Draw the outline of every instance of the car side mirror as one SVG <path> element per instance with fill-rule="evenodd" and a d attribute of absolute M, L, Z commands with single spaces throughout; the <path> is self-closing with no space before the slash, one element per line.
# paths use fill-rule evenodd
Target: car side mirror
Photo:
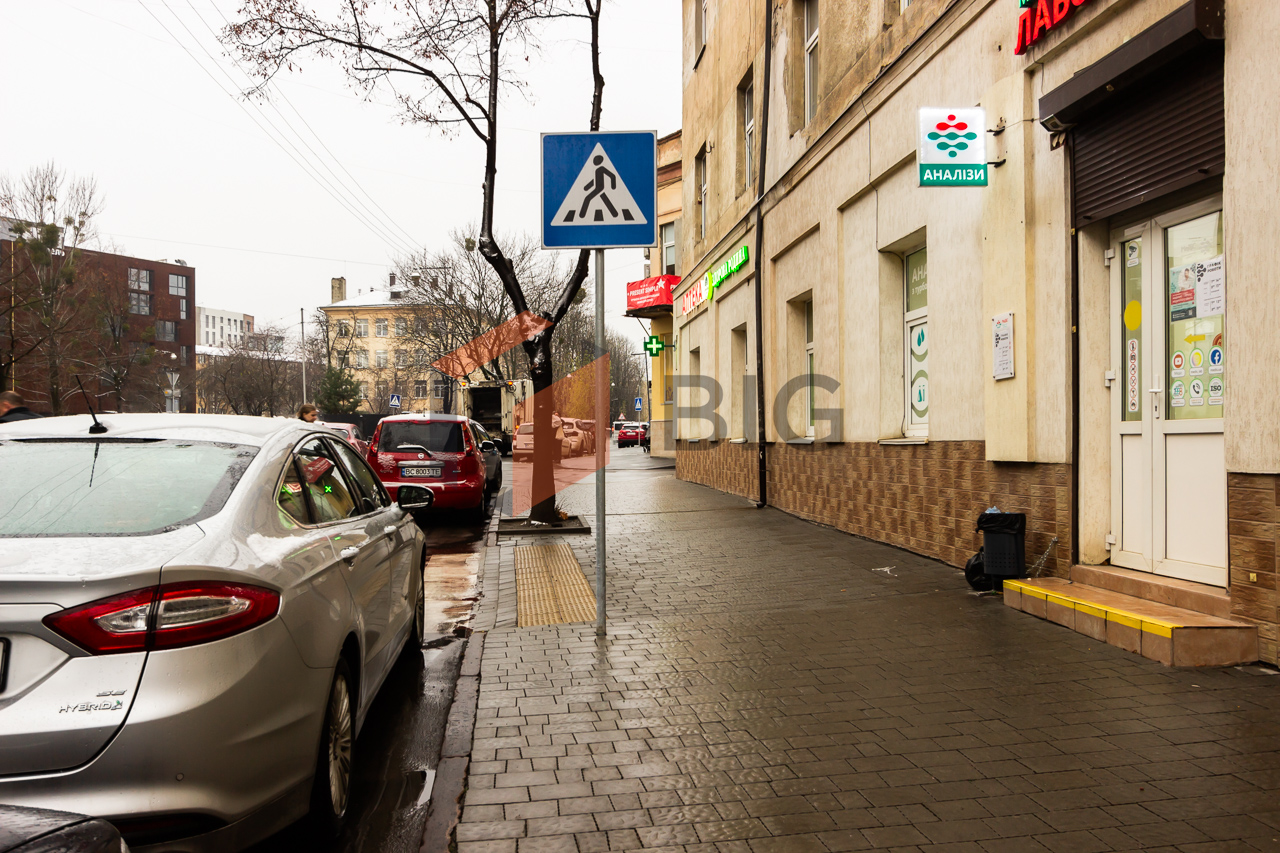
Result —
<path fill-rule="evenodd" d="M 430 489 L 422 486 L 412 485 L 403 485 L 398 488 L 397 499 L 397 505 L 403 510 L 420 510 L 430 508 L 434 501 L 434 496 Z"/>
<path fill-rule="evenodd" d="M 481 443 L 480 447 L 482 451 L 488 452 L 492 452 L 497 448 L 493 441 L 489 440 L 486 440 Z"/>

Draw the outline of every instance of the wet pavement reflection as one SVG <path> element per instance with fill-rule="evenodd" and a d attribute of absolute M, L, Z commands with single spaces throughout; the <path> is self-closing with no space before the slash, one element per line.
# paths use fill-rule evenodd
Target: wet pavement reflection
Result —
<path fill-rule="evenodd" d="M 429 551 L 426 578 L 426 647 L 406 647 L 375 699 L 356 744 L 350 813 L 345 832 L 332 844 L 318 844 L 302 820 L 251 848 L 253 853 L 417 853 L 421 843 L 445 726 L 477 592 L 476 580 L 484 528 L 461 515 L 442 511 L 422 519 Z"/>

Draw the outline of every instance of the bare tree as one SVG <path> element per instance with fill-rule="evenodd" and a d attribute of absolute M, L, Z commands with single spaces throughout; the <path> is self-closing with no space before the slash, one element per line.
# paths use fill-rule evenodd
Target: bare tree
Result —
<path fill-rule="evenodd" d="M 157 402 L 157 352 L 154 346 L 155 326 L 150 317 L 133 313 L 128 291 L 117 282 L 110 281 L 110 272 L 97 260 L 102 257 L 91 254 L 82 259 L 81 277 L 88 311 L 93 323 L 86 336 L 85 351 L 88 369 L 111 400 L 114 411 L 153 411 Z M 143 324 L 134 336 L 135 324 Z"/>
<path fill-rule="evenodd" d="M 516 69 L 537 46 L 538 26 L 552 18 L 582 18 L 589 23 L 593 87 L 589 129 L 599 130 L 604 82 L 599 63 L 599 0 L 524 0 L 399 0 L 391 4 L 376 4 L 363 0 L 346 0 L 329 17 L 310 10 L 299 0 L 243 0 L 239 20 L 225 28 L 224 41 L 251 65 L 260 82 L 254 91 L 261 93 L 279 72 L 299 68 L 303 57 L 314 55 L 338 62 L 351 81 L 368 91 L 385 84 L 394 93 L 403 119 L 437 129 L 473 135 L 485 149 L 478 250 L 499 278 L 517 316 L 533 309 L 518 269 L 493 232 L 501 101 L 505 93 L 526 88 Z M 552 340 L 557 324 L 567 315 L 588 274 L 589 252 L 581 251 L 554 304 L 539 312 L 547 323 L 523 343 L 535 392 L 549 388 L 553 383 Z M 545 454 L 535 456 L 534 484 L 539 493 L 553 495 L 551 459 Z M 536 407 L 535 427 L 541 435 L 551 434 L 551 409 L 542 403 Z M 531 517 L 547 522 L 556 518 L 553 498 L 536 505 Z"/>
<path fill-rule="evenodd" d="M 295 413 L 304 401 L 301 383 L 301 359 L 306 356 L 298 342 L 286 337 L 284 330 L 269 326 L 258 326 L 254 332 L 210 357 L 205 366 L 196 372 L 196 380 L 200 393 L 211 409 L 246 415 L 286 416 Z M 312 394 L 323 373 L 318 361 L 309 364 L 308 391 Z"/>
<path fill-rule="evenodd" d="M 0 176 L 0 214 L 11 220 L 6 224 L 13 237 L 13 249 L 3 295 L 9 311 L 7 345 L 0 355 L 0 377 L 8 382 L 19 363 L 34 358 L 45 381 L 37 396 L 45 396 L 54 415 L 63 414 L 65 399 L 77 390 L 69 375 L 83 366 L 74 359 L 82 338 L 92 323 L 78 278 L 82 249 L 94 236 L 93 221 L 102 208 L 95 182 L 90 178 L 70 178 L 52 162 L 29 169 L 19 177 Z"/>

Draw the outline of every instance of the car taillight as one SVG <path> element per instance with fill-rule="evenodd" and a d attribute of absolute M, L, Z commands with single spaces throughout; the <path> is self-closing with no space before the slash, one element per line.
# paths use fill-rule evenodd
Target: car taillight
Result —
<path fill-rule="evenodd" d="M 114 596 L 49 615 L 42 620 L 47 627 L 94 654 L 105 654 L 177 648 L 221 639 L 248 630 L 273 618 L 279 610 L 280 596 L 272 590 L 245 584 L 210 581 L 167 584 Z"/>

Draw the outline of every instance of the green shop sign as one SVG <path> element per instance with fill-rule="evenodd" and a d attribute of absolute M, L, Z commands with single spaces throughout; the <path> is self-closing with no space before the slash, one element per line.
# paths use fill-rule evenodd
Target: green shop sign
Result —
<path fill-rule="evenodd" d="M 724 281 L 742 268 L 749 260 L 748 246 L 743 245 L 729 258 L 717 267 L 708 271 L 705 277 L 692 284 L 681 297 L 681 314 L 686 315 L 703 303 L 714 299 L 715 291 Z"/>

